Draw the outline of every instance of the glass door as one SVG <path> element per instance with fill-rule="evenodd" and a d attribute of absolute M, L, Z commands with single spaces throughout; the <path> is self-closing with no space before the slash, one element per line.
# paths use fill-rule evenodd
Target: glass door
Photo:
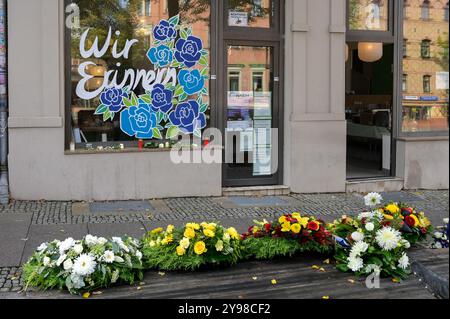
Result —
<path fill-rule="evenodd" d="M 278 67 L 276 62 L 278 58 L 278 47 L 274 45 L 253 45 L 246 43 L 227 43 L 225 57 L 226 91 L 224 95 L 225 101 L 224 119 L 225 133 L 225 149 L 224 182 L 225 186 L 249 186 L 278 184 L 278 153 L 279 149 L 278 140 L 278 124 L 279 116 L 277 99 L 279 95 L 278 88 Z"/>

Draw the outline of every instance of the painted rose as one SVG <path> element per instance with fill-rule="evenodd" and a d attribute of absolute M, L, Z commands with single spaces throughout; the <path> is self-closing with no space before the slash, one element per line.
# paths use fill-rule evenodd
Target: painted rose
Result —
<path fill-rule="evenodd" d="M 172 100 L 173 96 L 173 92 L 171 90 L 165 89 L 165 88 L 162 84 L 159 84 L 155 85 L 151 94 L 152 100 L 152 109 L 156 112 L 160 111 L 164 113 L 167 113 L 172 109 L 173 105 Z"/>
<path fill-rule="evenodd" d="M 177 36 L 177 32 L 175 28 L 175 25 L 170 23 L 166 20 L 161 20 L 159 24 L 154 28 L 153 33 L 155 39 L 161 41 L 172 40 L 176 38 Z"/>
<path fill-rule="evenodd" d="M 128 99 L 128 94 L 121 89 L 113 88 L 108 88 L 103 91 L 100 97 L 101 103 L 106 106 L 107 106 L 110 112 L 116 113 L 120 111 L 124 106 L 123 101 L 123 97 L 127 97 Z"/>
<path fill-rule="evenodd" d="M 200 59 L 202 54 L 201 53 L 203 49 L 203 45 L 201 39 L 193 36 L 189 36 L 186 40 L 184 39 L 179 39 L 176 43 L 176 48 L 175 57 L 178 62 L 183 63 L 189 68 L 195 66 Z"/>
<path fill-rule="evenodd" d="M 195 70 L 191 71 L 187 70 L 181 70 L 178 75 L 178 80 L 180 84 L 183 88 L 185 93 L 189 95 L 191 95 L 195 94 L 199 92 L 203 89 L 205 84 L 205 80 L 203 76 L 201 74 L 199 70 Z"/>
<path fill-rule="evenodd" d="M 179 127 L 181 131 L 187 134 L 193 133 L 197 129 L 201 129 L 206 127 L 206 119 L 205 114 L 200 112 L 200 106 L 196 101 L 192 100 L 187 102 L 183 103 L 177 105 L 176 109 L 170 113 L 169 118 L 170 122 L 175 126 Z"/>
<path fill-rule="evenodd" d="M 151 48 L 148 52 L 147 55 L 150 61 L 156 66 L 162 67 L 166 67 L 170 65 L 172 63 L 173 59 L 173 53 L 171 49 L 168 46 L 164 45 L 159 45 L 161 46 Z"/>
<path fill-rule="evenodd" d="M 122 111 L 120 118 L 120 126 L 122 131 L 131 137 L 135 137 L 139 139 L 149 139 L 153 138 L 153 130 L 157 125 L 157 118 L 156 114 L 152 111 L 150 106 L 141 100 L 139 100 L 139 106 L 133 106 Z"/>

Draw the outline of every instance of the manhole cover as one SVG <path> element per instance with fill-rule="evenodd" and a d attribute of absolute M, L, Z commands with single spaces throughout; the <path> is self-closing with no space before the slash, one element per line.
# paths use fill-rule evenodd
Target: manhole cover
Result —
<path fill-rule="evenodd" d="M 240 206 L 260 207 L 265 206 L 290 206 L 290 202 L 281 198 L 277 197 L 263 197 L 259 198 L 249 197 L 229 197 L 228 200 L 232 202 L 234 204 Z"/>
<path fill-rule="evenodd" d="M 89 204 L 90 211 L 91 213 L 114 212 L 140 212 L 152 209 L 154 209 L 152 205 L 147 201 L 115 201 L 113 202 L 95 202 Z"/>

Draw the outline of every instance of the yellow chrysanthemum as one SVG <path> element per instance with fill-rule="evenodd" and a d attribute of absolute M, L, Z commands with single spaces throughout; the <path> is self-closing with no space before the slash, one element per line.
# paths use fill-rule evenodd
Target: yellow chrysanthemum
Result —
<path fill-rule="evenodd" d="M 391 213 L 393 214 L 397 214 L 401 212 L 401 211 L 398 205 L 393 204 L 389 204 L 391 205 L 386 206 L 386 210 L 387 210 Z"/>
<path fill-rule="evenodd" d="M 301 228 L 300 224 L 296 223 L 297 224 L 293 224 L 291 227 L 291 231 L 295 234 L 299 234 L 301 230 Z"/>
<path fill-rule="evenodd" d="M 282 224 L 282 228 L 281 231 L 284 232 L 290 232 L 291 230 L 291 224 L 290 222 L 286 222 Z"/>
<path fill-rule="evenodd" d="M 176 251 L 178 256 L 182 256 L 186 254 L 186 249 L 182 248 L 184 247 L 178 246 L 176 249 Z"/>
<path fill-rule="evenodd" d="M 208 237 L 213 238 L 215 237 L 215 232 L 209 229 L 204 229 L 203 231 L 204 235 Z"/>
<path fill-rule="evenodd" d="M 282 224 L 286 222 L 286 216 L 281 216 L 278 221 L 279 221 L 280 224 Z"/>
<path fill-rule="evenodd" d="M 239 233 L 237 231 L 234 227 L 232 227 L 228 229 L 227 232 L 231 237 L 231 238 L 236 240 L 240 239 Z"/>
<path fill-rule="evenodd" d="M 198 241 L 194 246 L 194 251 L 197 255 L 201 255 L 207 252 L 206 245 L 203 241 Z"/>
<path fill-rule="evenodd" d="M 189 239 L 191 239 L 195 238 L 196 234 L 194 229 L 189 227 L 185 229 L 184 236 L 185 237 Z"/>

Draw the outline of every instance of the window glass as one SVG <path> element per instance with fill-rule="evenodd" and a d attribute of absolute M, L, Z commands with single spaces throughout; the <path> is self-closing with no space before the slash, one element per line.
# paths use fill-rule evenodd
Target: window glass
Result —
<path fill-rule="evenodd" d="M 389 14 L 388 10 L 389 0 L 349 0 L 349 30 L 363 30 L 384 31 L 388 31 L 388 20 Z"/>
<path fill-rule="evenodd" d="M 245 27 L 264 28 L 268 28 L 272 27 L 273 19 L 273 1 L 269 0 L 228 0 L 228 25 L 234 27 Z"/>
<path fill-rule="evenodd" d="M 448 131 L 448 92 L 449 87 L 448 44 L 448 24 L 441 18 L 429 22 L 430 14 L 437 17 L 444 15 L 447 2 L 435 2 L 430 9 L 430 1 L 408 1 L 408 10 L 412 18 L 403 20 L 404 39 L 408 39 L 408 53 L 403 59 L 403 71 L 407 78 L 407 82 L 403 86 L 403 123 L 402 128 L 404 132 L 417 132 Z"/>
<path fill-rule="evenodd" d="M 66 10 L 68 32 L 71 39 L 70 58 L 71 65 L 70 84 L 71 97 L 69 109 L 72 121 L 71 140 L 79 147 L 89 147 L 99 143 L 116 146 L 118 141 L 135 145 L 137 140 L 149 140 L 158 143 L 182 133 L 189 135 L 200 135 L 202 129 L 206 128 L 209 118 L 209 65 L 210 45 L 209 41 L 210 23 L 210 2 L 206 0 L 198 1 L 158 0 L 77 0 L 72 2 Z"/>

